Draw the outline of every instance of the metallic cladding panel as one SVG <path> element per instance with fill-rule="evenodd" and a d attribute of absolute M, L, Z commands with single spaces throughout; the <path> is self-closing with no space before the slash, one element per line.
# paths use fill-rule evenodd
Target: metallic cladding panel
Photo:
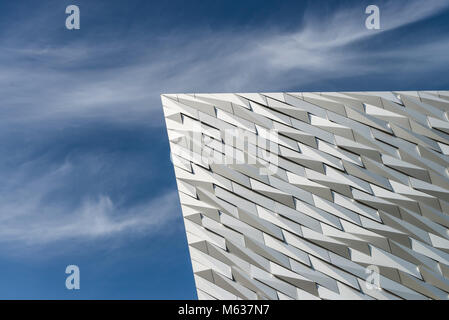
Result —
<path fill-rule="evenodd" d="M 447 168 L 449 164 L 449 91 L 367 92 L 208 94 L 175 94 L 161 95 L 197 290 L 199 299 L 449 299 L 449 178 Z"/>

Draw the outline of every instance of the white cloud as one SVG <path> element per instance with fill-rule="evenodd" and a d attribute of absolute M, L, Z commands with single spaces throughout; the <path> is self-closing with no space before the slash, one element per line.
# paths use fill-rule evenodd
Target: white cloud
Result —
<path fill-rule="evenodd" d="M 350 47 L 356 42 L 367 41 L 383 32 L 390 31 L 429 17 L 449 7 L 448 1 L 438 0 L 428 2 L 414 0 L 405 2 L 393 1 L 383 2 L 381 6 L 381 31 L 367 30 L 364 25 L 365 14 L 363 6 L 338 10 L 330 16 L 306 15 L 303 26 L 295 32 L 255 31 L 191 34 L 187 31 L 183 34 L 171 34 L 161 41 L 143 46 L 135 39 L 117 39 L 116 43 L 76 43 L 68 46 L 15 48 L 10 45 L 0 59 L 0 65 L 4 59 L 0 80 L 0 94 L 3 98 L 3 106 L 7 109 L 6 116 L 13 116 L 8 120 L 33 121 L 49 118 L 64 118 L 102 116 L 107 118 L 124 120 L 157 119 L 156 125 L 162 125 L 159 118 L 151 117 L 151 112 L 160 112 L 159 94 L 166 92 L 193 92 L 273 90 L 287 88 L 293 84 L 302 85 L 325 78 L 334 78 L 367 74 L 371 72 L 393 72 L 394 65 L 383 71 L 365 60 L 373 57 L 373 53 Z M 396 49 L 381 48 L 375 53 L 380 58 L 399 58 L 404 53 L 412 60 L 411 51 L 418 56 L 429 53 L 428 48 L 435 46 L 433 54 L 446 53 L 449 45 L 443 36 L 426 44 L 425 48 L 419 43 L 407 43 Z M 105 55 L 123 55 L 127 50 L 141 53 L 135 61 L 129 61 L 116 67 L 97 67 L 87 68 L 86 65 L 102 64 Z M 36 65 L 10 63 L 12 53 L 20 60 L 38 60 Z M 448 61 L 435 60 L 427 63 L 427 69 L 436 68 Z"/>
<path fill-rule="evenodd" d="M 365 14 L 363 6 L 338 10 L 328 17 L 306 15 L 304 26 L 295 32 L 288 33 L 273 31 L 249 31 L 240 33 L 200 34 L 169 35 L 162 43 L 149 45 L 146 49 L 134 39 L 117 39 L 117 43 L 101 44 L 77 43 L 72 46 L 53 47 L 49 48 L 32 47 L 16 49 L 8 47 L 7 51 L 16 54 L 18 59 L 37 59 L 41 64 L 18 67 L 10 63 L 3 64 L 0 79 L 0 93 L 4 100 L 3 104 L 16 119 L 33 121 L 49 118 L 64 118 L 101 116 L 122 121 L 126 120 L 155 119 L 149 115 L 156 110 L 160 113 L 159 95 L 164 92 L 277 90 L 291 86 L 305 84 L 325 78 L 353 76 L 375 72 L 380 72 L 378 68 L 365 61 L 364 57 L 372 59 L 372 53 L 358 50 L 349 46 L 357 41 L 367 41 L 380 33 L 364 27 Z M 389 31 L 429 17 L 448 7 L 448 2 L 441 0 L 426 2 L 414 0 L 405 2 L 387 1 L 381 5 L 381 16 L 382 32 Z M 116 67 L 86 69 L 84 65 L 90 61 L 101 63 L 105 53 L 121 55 L 126 47 L 130 50 L 140 50 L 142 54 L 137 61 Z M 435 46 L 436 50 L 447 53 L 449 42 L 441 38 L 422 48 L 420 44 L 407 44 L 400 49 L 379 49 L 379 57 L 395 58 L 412 51 L 418 56 L 424 51 L 427 55 L 429 46 Z M 428 62 L 427 68 L 438 67 L 443 61 Z M 163 125 L 157 117 L 157 125 Z M 69 71 L 63 66 L 71 66 Z"/>
<path fill-rule="evenodd" d="M 0 244 L 15 247 L 24 245 L 32 247 L 66 240 L 87 241 L 115 236 L 143 234 L 148 235 L 157 231 L 164 227 L 170 230 L 169 225 L 177 216 L 179 210 L 177 193 L 173 191 L 141 204 L 123 209 L 118 206 L 106 195 L 101 195 L 95 199 L 85 199 L 80 206 L 68 209 L 64 206 L 45 205 L 40 202 L 45 194 L 36 189 L 31 189 L 26 192 L 32 192 L 27 200 L 21 202 L 19 198 L 7 199 L 3 195 L 0 210 L 2 214 L 0 221 Z M 46 186 L 38 184 L 44 191 Z"/>
<path fill-rule="evenodd" d="M 88 241 L 113 237 L 117 239 L 126 237 L 130 235 L 152 235 L 164 228 L 164 232 L 168 232 L 174 228 L 172 224 L 179 216 L 179 202 L 176 190 L 171 191 L 155 190 L 155 197 L 138 202 L 134 201 L 130 204 L 126 202 L 128 194 L 124 194 L 123 199 L 116 196 L 115 201 L 107 194 L 98 193 L 91 195 L 87 192 L 81 193 L 81 201 L 71 201 L 71 193 L 63 189 L 68 184 L 77 184 L 73 180 L 80 173 L 88 174 L 102 171 L 101 167 L 105 162 L 104 156 L 97 156 L 93 154 L 85 153 L 72 159 L 68 157 L 60 164 L 45 157 L 31 160 L 17 166 L 17 170 L 10 172 L 1 172 L 2 178 L 2 185 L 0 189 L 0 248 L 14 251 L 14 248 L 25 246 L 34 248 L 62 241 Z M 133 165 L 128 161 L 120 167 L 112 167 L 117 174 L 126 173 L 129 165 Z"/>

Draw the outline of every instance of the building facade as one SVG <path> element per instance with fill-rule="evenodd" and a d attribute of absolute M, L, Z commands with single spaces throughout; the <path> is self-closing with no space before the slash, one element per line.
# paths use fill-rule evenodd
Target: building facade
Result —
<path fill-rule="evenodd" d="M 199 299 L 448 299 L 449 285 L 449 120 L 449 91 L 368 92 L 209 94 L 168 94 L 161 97 L 197 291 Z"/>

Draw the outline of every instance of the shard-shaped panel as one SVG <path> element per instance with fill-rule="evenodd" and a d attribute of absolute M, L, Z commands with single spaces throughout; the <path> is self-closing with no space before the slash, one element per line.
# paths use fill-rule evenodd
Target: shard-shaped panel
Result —
<path fill-rule="evenodd" d="M 168 94 L 161 97 L 195 280 L 199 299 L 448 299 L 449 287 L 449 91 L 416 92 L 368 92 L 201 94 Z"/>

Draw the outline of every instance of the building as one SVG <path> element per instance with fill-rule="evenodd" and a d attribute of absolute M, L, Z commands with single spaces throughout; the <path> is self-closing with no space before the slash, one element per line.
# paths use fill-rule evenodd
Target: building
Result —
<path fill-rule="evenodd" d="M 161 96 L 198 295 L 199 299 L 448 299 L 449 285 L 449 119 L 449 91 L 367 92 L 211 94 L 169 94 Z"/>

